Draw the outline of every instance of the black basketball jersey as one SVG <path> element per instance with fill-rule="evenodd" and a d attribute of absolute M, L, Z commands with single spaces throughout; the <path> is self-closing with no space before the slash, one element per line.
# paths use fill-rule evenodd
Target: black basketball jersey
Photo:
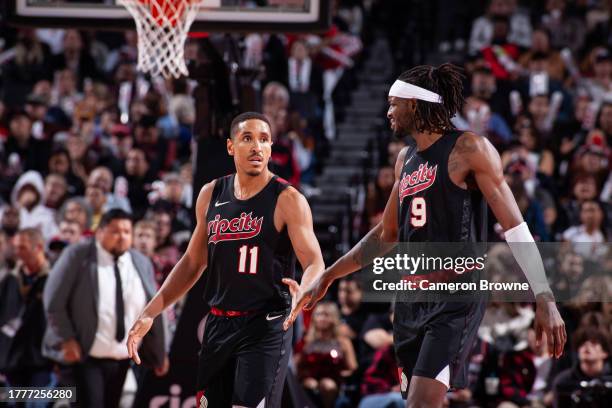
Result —
<path fill-rule="evenodd" d="M 274 224 L 274 216 L 277 200 L 281 192 L 290 185 L 275 175 L 259 193 L 246 200 L 239 200 L 234 196 L 234 174 L 216 180 L 207 215 L 208 241 L 208 261 L 206 273 L 211 274 L 208 281 L 209 305 L 220 309 L 236 311 L 266 311 L 281 310 L 291 306 L 291 300 L 287 286 L 280 281 L 284 278 L 294 279 L 295 256 L 289 239 L 286 226 L 279 233 Z"/>
<path fill-rule="evenodd" d="M 476 219 L 481 212 L 482 197 L 480 192 L 461 188 L 451 181 L 448 171 L 448 160 L 455 143 L 462 132 L 454 130 L 445 133 L 424 151 L 417 151 L 416 145 L 410 147 L 404 159 L 399 183 L 399 242 L 474 242 L 478 241 L 480 219 Z"/>

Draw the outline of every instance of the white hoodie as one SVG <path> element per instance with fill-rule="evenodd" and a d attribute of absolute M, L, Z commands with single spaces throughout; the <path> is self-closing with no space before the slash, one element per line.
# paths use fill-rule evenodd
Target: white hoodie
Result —
<path fill-rule="evenodd" d="M 11 193 L 11 201 L 13 205 L 18 207 L 17 199 L 19 191 L 26 185 L 30 185 L 34 187 L 39 194 L 40 198 L 39 202 L 29 211 L 25 208 L 20 208 L 20 221 L 19 228 L 40 228 L 46 242 L 58 233 L 58 227 L 56 223 L 53 211 L 43 205 L 44 201 L 44 182 L 42 176 L 36 171 L 30 170 L 21 175 L 17 181 Z"/>

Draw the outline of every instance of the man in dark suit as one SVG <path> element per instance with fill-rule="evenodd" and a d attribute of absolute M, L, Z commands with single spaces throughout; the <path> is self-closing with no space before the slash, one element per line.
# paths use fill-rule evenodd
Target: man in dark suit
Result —
<path fill-rule="evenodd" d="M 129 365 L 126 343 L 126 327 L 130 327 L 146 303 L 152 298 L 156 290 L 151 260 L 132 248 L 132 221 L 130 215 L 121 209 L 112 209 L 103 215 L 94 239 L 88 242 L 75 244 L 65 249 L 51 271 L 44 292 L 44 305 L 48 320 L 48 325 L 43 344 L 43 351 L 49 358 L 68 366 L 63 372 L 71 377 L 77 387 L 77 398 L 80 407 L 117 407 L 120 399 L 124 382 Z M 168 371 L 168 361 L 165 351 L 164 324 L 162 320 L 156 322 L 151 331 L 143 340 L 140 350 L 146 357 L 146 362 L 155 369 L 156 374 L 163 375 Z"/>
<path fill-rule="evenodd" d="M 320 120 L 323 106 L 323 72 L 314 62 L 311 58 L 307 44 L 302 39 L 298 39 L 293 42 L 288 62 L 287 78 L 286 81 L 290 92 L 292 109 L 298 111 L 304 117 L 310 121 Z"/>

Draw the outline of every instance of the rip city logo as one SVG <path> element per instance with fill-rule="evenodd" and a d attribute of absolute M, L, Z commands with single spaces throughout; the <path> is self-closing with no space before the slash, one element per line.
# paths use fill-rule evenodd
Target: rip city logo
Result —
<path fill-rule="evenodd" d="M 409 174 L 404 174 L 400 182 L 399 191 L 399 195 L 400 203 L 406 197 L 425 190 L 435 183 L 438 165 L 433 166 L 429 166 L 428 161 L 424 164 L 420 164 L 418 169 Z"/>
<path fill-rule="evenodd" d="M 248 213 L 243 212 L 239 217 L 231 219 L 226 219 L 217 214 L 214 219 L 208 223 L 208 243 L 215 243 L 223 241 L 228 241 L 246 239 L 252 238 L 258 235 L 261 231 L 263 223 L 263 217 L 253 217 L 252 212 Z"/>
<path fill-rule="evenodd" d="M 192 408 L 197 407 L 196 397 L 194 396 L 182 397 L 182 387 L 178 384 L 172 384 L 169 388 L 169 395 L 158 395 L 152 398 L 149 403 L 149 408 L 163 408 L 167 407 L 174 408 Z"/>

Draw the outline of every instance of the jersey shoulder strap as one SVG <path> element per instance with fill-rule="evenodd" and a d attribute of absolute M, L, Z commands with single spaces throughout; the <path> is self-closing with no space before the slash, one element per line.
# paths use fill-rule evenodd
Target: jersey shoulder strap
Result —
<path fill-rule="evenodd" d="M 228 189 L 229 184 L 233 181 L 233 174 L 231 174 L 226 176 L 215 179 L 215 184 L 209 205 L 209 207 L 219 200 L 223 200 L 224 196 Z"/>
<path fill-rule="evenodd" d="M 278 196 L 279 195 L 287 188 L 293 186 L 288 181 L 274 174 L 273 178 L 273 182 L 275 185 L 275 190 Z"/>

